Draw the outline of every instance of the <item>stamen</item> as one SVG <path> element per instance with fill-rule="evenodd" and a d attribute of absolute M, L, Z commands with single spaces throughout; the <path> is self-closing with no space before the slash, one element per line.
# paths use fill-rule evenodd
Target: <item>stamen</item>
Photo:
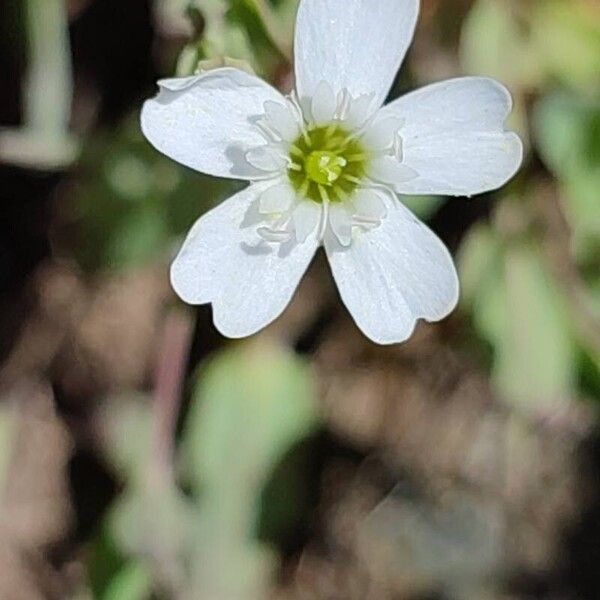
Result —
<path fill-rule="evenodd" d="M 333 186 L 333 193 L 336 198 L 340 201 L 346 200 L 349 196 L 349 195 L 341 186 L 337 185 Z"/>
<path fill-rule="evenodd" d="M 372 156 L 365 149 L 360 140 L 351 139 L 351 135 L 337 120 L 324 126 L 310 126 L 302 130 L 297 140 L 286 149 L 291 163 L 288 174 L 291 183 L 299 196 L 318 203 L 329 202 L 340 202 L 346 199 L 361 182 L 367 171 L 367 163 Z"/>
<path fill-rule="evenodd" d="M 354 176 L 348 174 L 344 174 L 342 177 L 342 179 L 344 179 L 350 182 L 351 183 L 358 185 L 361 183 L 361 180 L 358 178 Z"/>
<path fill-rule="evenodd" d="M 291 239 L 292 233 L 288 230 L 277 230 L 266 227 L 261 227 L 256 230 L 260 237 L 269 242 L 278 243 L 283 243 L 288 241 Z"/>
<path fill-rule="evenodd" d="M 337 125 L 335 124 L 331 124 L 327 129 L 325 133 L 325 140 L 328 140 L 333 136 L 337 129 Z"/>
<path fill-rule="evenodd" d="M 305 178 L 299 189 L 300 196 L 306 196 L 307 193 L 310 186 L 310 180 L 307 178 Z"/>
<path fill-rule="evenodd" d="M 290 148 L 290 154 L 297 156 L 299 158 L 304 158 L 304 154 L 302 150 L 297 146 L 293 144 Z"/>
<path fill-rule="evenodd" d="M 361 153 L 363 154 L 358 154 L 352 155 L 347 157 L 347 161 L 350 162 L 361 162 L 365 160 L 369 157 L 369 155 L 365 153 Z"/>
<path fill-rule="evenodd" d="M 318 185 L 319 192 L 321 196 L 323 203 L 328 203 L 329 201 L 329 197 L 325 188 L 323 185 Z"/>
<path fill-rule="evenodd" d="M 327 225 L 329 220 L 329 202 L 323 201 L 323 209 L 321 217 L 321 220 L 318 233 L 318 240 L 323 241 L 327 229 Z"/>

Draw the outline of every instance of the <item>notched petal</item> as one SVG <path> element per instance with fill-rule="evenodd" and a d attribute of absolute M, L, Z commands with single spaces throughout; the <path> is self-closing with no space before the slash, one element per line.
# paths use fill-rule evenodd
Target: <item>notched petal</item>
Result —
<path fill-rule="evenodd" d="M 352 234 L 353 222 L 352 215 L 344 204 L 336 203 L 329 206 L 329 225 L 334 234 L 342 246 L 347 247 L 352 243 Z"/>
<path fill-rule="evenodd" d="M 270 173 L 275 173 L 284 171 L 287 167 L 289 163 L 289 159 L 282 150 L 273 145 L 263 145 L 248 151 L 245 156 L 248 163 L 257 169 Z"/>
<path fill-rule="evenodd" d="M 374 180 L 396 186 L 415 179 L 419 176 L 418 172 L 413 168 L 405 164 L 400 162 L 394 156 L 383 156 L 372 161 L 369 168 L 369 174 Z"/>
<path fill-rule="evenodd" d="M 276 214 L 285 212 L 290 209 L 295 199 L 295 193 L 291 186 L 287 183 L 279 183 L 265 190 L 260 197 L 259 210 L 261 214 Z"/>
<path fill-rule="evenodd" d="M 312 98 L 311 111 L 313 121 L 317 124 L 325 124 L 329 123 L 333 120 L 337 107 L 337 102 L 336 97 L 332 89 L 327 82 L 321 81 L 319 85 L 318 85 Z"/>
<path fill-rule="evenodd" d="M 281 94 L 262 80 L 247 73 L 230 68 L 222 68 L 194 77 L 165 79 L 159 82 L 160 91 L 158 95 L 144 104 L 141 115 L 141 127 L 145 136 L 156 149 L 185 166 L 214 176 L 254 180 L 258 174 L 243 160 L 244 152 L 265 142 L 256 121 L 264 115 L 264 106 L 267 101 L 286 103 Z"/>
<path fill-rule="evenodd" d="M 270 101 L 265 103 L 265 113 L 267 124 L 279 135 L 281 139 L 292 143 L 298 136 L 300 132 L 300 128 L 296 117 L 286 105 Z"/>
<path fill-rule="evenodd" d="M 318 228 L 321 218 L 321 213 L 322 209 L 320 205 L 310 200 L 301 200 L 294 210 L 292 217 L 295 229 L 296 240 L 300 243 L 304 243 L 311 234 Z"/>

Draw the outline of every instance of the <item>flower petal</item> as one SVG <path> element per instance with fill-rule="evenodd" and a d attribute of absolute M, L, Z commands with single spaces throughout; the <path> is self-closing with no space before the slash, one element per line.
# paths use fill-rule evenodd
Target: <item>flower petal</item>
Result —
<path fill-rule="evenodd" d="M 270 175 L 285 172 L 289 163 L 288 157 L 284 153 L 281 147 L 272 144 L 256 147 L 250 150 L 245 154 L 245 158 L 248 163 L 264 175 Z"/>
<path fill-rule="evenodd" d="M 341 245 L 345 247 L 350 246 L 352 239 L 352 228 L 353 226 L 352 215 L 347 208 L 344 203 L 332 203 L 329 207 L 329 225 L 332 231 Z"/>
<path fill-rule="evenodd" d="M 283 312 L 316 251 L 318 244 L 316 235 L 310 235 L 304 244 L 297 244 L 294 239 L 288 244 L 269 244 L 258 235 L 255 223 L 258 200 L 267 186 L 262 182 L 246 188 L 200 218 L 193 227 L 171 269 L 171 281 L 176 292 L 186 302 L 192 304 L 212 303 L 215 326 L 226 336 L 236 338 L 248 336 L 267 326 Z"/>
<path fill-rule="evenodd" d="M 287 182 L 284 182 L 276 184 L 262 192 L 260 199 L 259 209 L 261 214 L 276 214 L 283 213 L 289 209 L 294 201 L 296 196 L 293 187 Z"/>
<path fill-rule="evenodd" d="M 388 150 L 394 143 L 396 137 L 399 131 L 404 124 L 404 120 L 393 116 L 379 119 L 366 130 L 361 139 L 371 150 L 378 151 Z"/>
<path fill-rule="evenodd" d="M 268 101 L 265 105 L 266 122 L 282 139 L 288 142 L 292 142 L 296 140 L 300 132 L 299 124 L 294 115 L 288 106 L 279 103 Z"/>
<path fill-rule="evenodd" d="M 369 220 L 375 223 L 380 222 L 387 214 L 387 208 L 380 194 L 371 189 L 365 188 L 359 188 L 355 193 L 352 199 L 356 217 Z"/>
<path fill-rule="evenodd" d="M 322 214 L 322 207 L 318 204 L 310 200 L 303 200 L 299 202 L 292 215 L 295 229 L 295 236 L 298 242 L 303 243 L 317 230 Z"/>
<path fill-rule="evenodd" d="M 336 111 L 337 105 L 337 100 L 331 88 L 326 81 L 321 81 L 318 85 L 312 98 L 311 108 L 311 112 L 313 120 L 316 124 L 326 124 L 332 121 Z"/>
<path fill-rule="evenodd" d="M 377 181 L 394 185 L 394 187 L 398 187 L 418 177 L 418 172 L 403 162 L 398 161 L 394 156 L 383 156 L 373 160 L 370 164 L 368 173 L 370 177 Z"/>
<path fill-rule="evenodd" d="M 159 81 L 160 91 L 158 95 L 144 104 L 141 117 L 141 126 L 146 137 L 158 150 L 180 163 L 198 171 L 217 176 L 251 180 L 262 175 L 243 159 L 247 151 L 266 142 L 255 122 L 265 114 L 265 103 L 270 101 L 285 105 L 285 100 L 279 92 L 258 78 L 237 69 L 224 68 L 191 77 Z"/>
<path fill-rule="evenodd" d="M 299 9 L 296 30 L 295 47 L 297 88 L 300 98 L 309 98 L 314 95 L 320 82 L 327 81 L 336 95 L 345 88 L 355 97 L 365 94 L 375 93 L 374 109 L 383 104 L 413 36 L 419 9 L 419 0 L 301 0 Z"/>
<path fill-rule="evenodd" d="M 345 125 L 352 130 L 358 129 L 363 126 L 372 113 L 372 108 L 374 104 L 374 94 L 365 94 L 350 100 L 347 112 L 342 119 Z"/>
<path fill-rule="evenodd" d="M 407 95 L 384 107 L 378 115 L 377 120 L 395 116 L 406 121 L 400 133 L 403 139 L 403 163 L 418 172 L 419 177 L 394 186 L 399 193 L 412 194 L 473 195 L 500 187 L 512 177 L 521 165 L 523 154 L 522 144 L 518 136 L 505 130 L 505 121 L 512 108 L 512 101 L 509 92 L 500 84 L 492 79 L 475 77 L 468 77 L 450 80 L 428 86 Z"/>
<path fill-rule="evenodd" d="M 457 304 L 459 287 L 457 274 L 450 254 L 438 237 L 398 202 L 389 203 L 387 216 L 379 227 L 355 236 L 349 248 L 342 247 L 333 235 L 325 239 L 325 246 L 334 277 L 343 300 L 358 325 L 365 335 L 377 343 L 386 344 L 397 343 L 408 339 L 413 331 L 417 320 L 438 321 L 448 315 Z"/>

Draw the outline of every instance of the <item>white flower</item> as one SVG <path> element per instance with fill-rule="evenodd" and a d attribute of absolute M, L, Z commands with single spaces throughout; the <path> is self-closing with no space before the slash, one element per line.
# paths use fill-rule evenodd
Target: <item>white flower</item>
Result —
<path fill-rule="evenodd" d="M 459 285 L 451 256 L 440 240 L 401 204 L 401 194 L 473 195 L 500 187 L 515 174 L 522 161 L 522 144 L 515 134 L 505 131 L 504 122 L 511 109 L 511 97 L 503 86 L 488 78 L 465 77 L 434 84 L 382 106 L 413 35 L 419 8 L 419 0 L 300 0 L 295 42 L 296 92 L 287 98 L 263 81 L 238 69 L 224 68 L 192 77 L 160 81 L 160 94 L 144 105 L 141 122 L 145 135 L 157 149 L 186 166 L 211 175 L 247 180 L 251 185 L 197 220 L 171 270 L 172 285 L 181 298 L 191 304 L 212 303 L 216 327 L 225 335 L 237 338 L 253 334 L 277 318 L 285 309 L 318 247 L 323 244 L 342 298 L 361 330 L 372 340 L 385 344 L 407 340 L 419 319 L 436 322 L 451 313 L 457 302 Z"/>

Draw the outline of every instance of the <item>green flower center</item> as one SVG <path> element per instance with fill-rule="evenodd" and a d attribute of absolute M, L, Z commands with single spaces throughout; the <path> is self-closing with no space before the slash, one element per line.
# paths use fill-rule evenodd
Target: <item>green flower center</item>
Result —
<path fill-rule="evenodd" d="M 291 165 L 289 171 L 289 178 L 296 191 L 304 197 L 319 203 L 327 201 L 340 202 L 352 194 L 361 182 L 367 171 L 369 155 L 360 141 L 352 137 L 352 134 L 336 124 L 328 126 L 315 127 L 304 132 L 292 145 L 290 151 Z"/>
<path fill-rule="evenodd" d="M 344 169 L 347 164 L 346 159 L 332 152 L 326 151 L 313 151 L 308 157 L 305 162 L 305 170 L 308 178 L 318 184 L 327 185 L 331 185 L 338 180 Z"/>

